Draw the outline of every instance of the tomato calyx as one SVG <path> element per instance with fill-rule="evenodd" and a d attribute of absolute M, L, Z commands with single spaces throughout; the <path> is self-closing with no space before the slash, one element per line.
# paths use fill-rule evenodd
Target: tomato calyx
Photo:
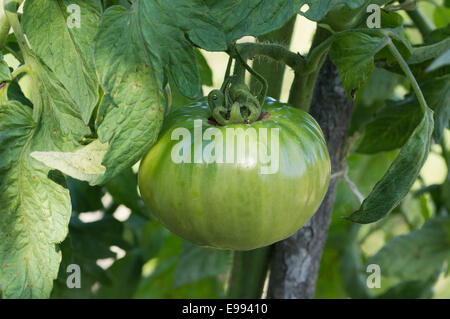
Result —
<path fill-rule="evenodd" d="M 208 103 L 213 117 L 216 122 L 221 125 L 238 124 L 249 124 L 259 119 L 261 115 L 262 109 L 267 92 L 267 81 L 248 65 L 234 45 L 230 50 L 230 56 L 224 81 L 220 90 L 214 90 L 209 93 L 208 98 Z M 256 97 L 245 83 L 245 70 L 249 71 L 253 75 L 260 81 L 262 88 Z M 231 66 L 233 58 L 236 58 L 234 74 L 230 76 Z"/>
<path fill-rule="evenodd" d="M 268 120 L 269 119 L 271 118 L 271 114 L 268 112 L 262 111 L 259 117 L 255 122 Z M 208 119 L 208 124 L 209 124 L 213 126 L 225 126 L 222 124 L 218 123 L 214 117 L 212 116 L 211 115 Z"/>

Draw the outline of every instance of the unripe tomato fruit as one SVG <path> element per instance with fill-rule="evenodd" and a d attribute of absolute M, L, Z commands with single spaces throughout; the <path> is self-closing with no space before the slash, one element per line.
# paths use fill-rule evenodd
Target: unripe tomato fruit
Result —
<path fill-rule="evenodd" d="M 288 237 L 294 233 L 308 221 L 318 208 L 324 197 L 329 184 L 331 167 L 329 156 L 323 134 L 315 120 L 305 112 L 268 98 L 263 108 L 264 115 L 261 120 L 248 124 L 237 124 L 220 126 L 211 121 L 208 103 L 204 101 L 177 109 L 167 117 L 158 141 L 149 151 L 140 164 L 138 182 L 141 194 L 152 215 L 173 233 L 195 244 L 222 249 L 249 250 L 268 245 Z M 228 161 L 225 155 L 232 150 L 238 155 L 238 143 L 227 142 L 227 129 L 240 129 L 255 128 L 257 148 L 246 142 L 244 152 L 240 160 Z M 211 145 L 220 145 L 220 139 L 214 137 L 194 142 L 196 132 L 203 134 L 211 127 L 223 134 L 223 163 L 210 156 L 220 154 L 211 151 Z M 174 155 L 186 155 L 180 149 L 181 138 L 177 133 L 172 140 L 172 133 L 178 128 L 185 128 L 192 135 L 187 144 L 190 151 L 191 161 L 180 162 L 178 157 L 174 162 Z M 278 169 L 266 170 L 270 166 L 266 157 L 262 161 L 261 150 L 274 155 L 270 163 L 275 163 L 278 154 Z M 202 120 L 202 125 L 194 129 L 194 120 Z M 261 133 L 260 128 L 267 128 L 267 139 Z M 278 138 L 271 133 L 278 131 Z M 194 154 L 200 155 L 196 160 Z"/>

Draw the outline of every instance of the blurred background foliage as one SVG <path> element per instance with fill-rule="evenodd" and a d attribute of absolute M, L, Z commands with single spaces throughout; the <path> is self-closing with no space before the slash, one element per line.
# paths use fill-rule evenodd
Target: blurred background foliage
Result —
<path fill-rule="evenodd" d="M 362 154 L 357 153 L 364 125 L 373 119 L 374 113 L 384 106 L 387 99 L 393 101 L 401 99 L 405 93 L 405 77 L 377 68 L 356 100 L 349 136 L 348 177 L 354 184 L 353 188 L 344 179 L 340 180 L 329 233 L 320 268 L 315 298 L 450 298 L 450 279 L 448 263 L 450 255 L 450 181 L 448 170 L 450 159 L 450 134 L 447 130 L 441 143 L 434 146 L 419 178 L 410 193 L 390 215 L 376 223 L 362 226 L 348 222 L 343 218 L 359 208 L 360 202 L 356 192 L 366 196 L 387 169 L 395 156 L 397 151 Z M 63 260 L 53 292 L 52 298 L 220 298 L 225 296 L 226 286 L 232 263 L 232 252 L 204 248 L 192 245 L 170 233 L 151 217 L 139 196 L 137 186 L 137 165 L 102 187 L 90 187 L 87 183 L 68 179 L 73 208 L 69 237 L 62 243 Z M 206 95 L 213 88 L 220 87 L 227 61 L 227 54 L 196 51 Z M 313 22 L 297 16 L 290 50 L 303 53 L 308 51 L 316 26 Z M 434 5 L 432 1 L 420 1 L 419 6 L 438 28 L 448 28 L 450 14 L 449 9 Z M 81 266 L 81 289 L 67 289 L 67 267 L 70 263 Z M 382 277 L 380 288 L 369 289 L 366 283 L 368 275 L 367 264 L 380 264 Z M 282 82 L 281 101 L 287 101 L 293 72 L 287 69 Z M 172 87 L 173 109 L 191 102 Z M 423 40 L 415 29 L 407 29 L 411 43 L 419 43 Z M 14 57 L 9 55 L 5 58 L 14 66 Z M 241 41 L 255 41 L 251 36 Z M 407 25 L 408 17 L 404 15 Z"/>

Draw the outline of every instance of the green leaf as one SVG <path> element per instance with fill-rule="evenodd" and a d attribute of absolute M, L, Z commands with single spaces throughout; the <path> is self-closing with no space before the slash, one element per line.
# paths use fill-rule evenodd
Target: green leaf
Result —
<path fill-rule="evenodd" d="M 408 58 L 407 62 L 410 64 L 416 64 L 424 62 L 433 59 L 437 58 L 449 50 L 450 44 L 450 37 L 439 42 L 428 45 L 413 48 L 411 56 Z"/>
<path fill-rule="evenodd" d="M 161 0 L 155 1 L 145 1 L 139 0 L 134 3 L 134 9 L 138 12 L 142 39 L 145 43 L 147 50 L 158 57 L 162 63 L 161 67 L 168 65 L 170 74 L 182 94 L 188 97 L 195 98 L 200 97 L 200 90 L 201 86 L 196 57 L 192 47 L 192 43 L 209 51 L 226 51 L 227 45 L 222 27 L 210 13 L 208 7 L 201 0 L 192 0 L 187 3 L 183 0 L 165 1 Z"/>
<path fill-rule="evenodd" d="M 448 128 L 450 117 L 450 74 L 444 76 L 432 78 L 428 80 L 421 84 L 422 91 L 429 107 L 434 110 L 434 121 L 435 125 L 434 132 L 434 139 L 438 142 L 440 141 L 445 129 Z"/>
<path fill-rule="evenodd" d="M 201 80 L 202 84 L 208 86 L 213 86 L 213 76 L 212 71 L 203 55 L 200 50 L 196 49 L 195 51 L 199 68 Z M 193 102 L 194 100 L 186 97 L 182 95 L 176 86 L 173 82 L 173 80 L 169 80 L 169 85 L 171 93 L 172 102 L 172 106 L 170 111 L 173 111 L 180 107 L 184 106 Z"/>
<path fill-rule="evenodd" d="M 443 53 L 432 62 L 429 66 L 426 71 L 429 72 L 433 71 L 441 67 L 448 65 L 450 65 L 450 49 L 449 49 Z"/>
<path fill-rule="evenodd" d="M 224 298 L 224 289 L 223 284 L 217 278 L 209 277 L 174 288 L 174 278 L 183 242 L 180 238 L 172 234 L 169 234 L 157 256 L 151 262 L 157 265 L 150 275 L 142 279 L 139 287 L 134 297 L 137 298 L 162 298 L 166 299 L 171 298 Z"/>
<path fill-rule="evenodd" d="M 418 281 L 410 281 L 402 282 L 394 286 L 376 297 L 378 299 L 430 299 L 433 295 L 433 289 L 434 282 L 416 280 Z"/>
<path fill-rule="evenodd" d="M 391 28 L 393 29 L 398 28 L 403 26 L 403 21 L 404 23 L 403 17 L 398 13 L 391 11 L 381 10 L 381 28 Z"/>
<path fill-rule="evenodd" d="M 96 66 L 105 95 L 100 103 L 97 122 L 97 132 L 101 143 L 109 143 L 109 148 L 101 162 L 106 168 L 105 174 L 101 179 L 93 178 L 86 179 L 92 184 L 104 183 L 138 161 L 155 142 L 162 125 L 165 103 L 162 92 L 165 81 L 165 69 L 169 68 L 173 80 L 184 95 L 195 97 L 200 94 L 200 80 L 196 57 L 190 41 L 207 49 L 214 50 L 226 49 L 225 35 L 208 14 L 208 9 L 200 0 L 191 1 L 188 6 L 184 1 L 173 2 L 161 1 L 138 1 L 134 2 L 130 10 L 117 6 L 110 7 L 104 14 L 96 37 L 94 54 Z"/>
<path fill-rule="evenodd" d="M 32 157 L 52 168 L 59 170 L 65 174 L 82 181 L 88 181 L 92 184 L 95 184 L 102 179 L 106 169 L 101 163 L 104 156 L 108 149 L 108 144 L 102 144 L 98 139 L 86 146 L 82 146 L 73 152 L 46 152 L 36 151 L 31 153 Z"/>
<path fill-rule="evenodd" d="M 115 177 L 105 184 L 105 187 L 114 199 L 115 203 L 120 205 L 124 205 L 130 209 L 133 213 L 137 214 L 142 217 L 148 219 L 150 215 L 147 209 L 138 193 L 137 176 L 131 168 L 125 170 L 120 174 Z"/>
<path fill-rule="evenodd" d="M 391 40 L 398 50 L 402 56 L 405 61 L 407 61 L 411 55 L 412 51 L 412 45 L 407 39 L 404 28 L 399 27 L 392 29 L 385 29 L 384 32 L 388 32 L 389 36 Z M 382 65 L 384 63 L 388 67 L 393 65 L 402 70 L 398 65 L 398 61 L 396 57 L 392 53 L 388 46 L 385 46 L 382 50 L 375 55 L 375 61 Z M 381 37 L 383 33 L 374 29 L 364 30 L 369 35 Z"/>
<path fill-rule="evenodd" d="M 336 7 L 342 7 L 345 5 L 347 8 L 352 9 L 359 8 L 367 2 L 364 0 L 323 0 L 319 1 L 315 0 L 303 0 L 301 5 L 308 4 L 309 8 L 303 15 L 307 18 L 314 21 L 319 21 L 330 11 Z M 373 3 L 377 3 L 374 0 Z"/>
<path fill-rule="evenodd" d="M 124 228 L 122 223 L 116 220 L 112 216 L 108 215 L 98 221 L 86 223 L 84 223 L 75 217 L 71 217 L 69 228 L 69 235 L 62 245 L 63 259 L 57 281 L 55 283 L 55 288 L 52 294 L 52 298 L 91 298 L 95 296 L 92 291 L 92 287 L 97 283 L 104 285 L 112 284 L 107 272 L 96 263 L 98 259 L 115 258 L 116 254 L 110 250 L 110 246 L 117 246 L 126 250 L 131 247 L 123 240 L 122 236 Z M 81 289 L 68 289 L 66 281 L 69 274 L 66 271 L 68 265 L 75 264 L 80 267 L 81 275 Z"/>
<path fill-rule="evenodd" d="M 9 101 L 15 100 L 23 104 L 32 108 L 32 104 L 31 101 L 26 98 L 18 82 L 18 81 L 17 77 L 9 84 L 8 89 L 7 96 Z"/>
<path fill-rule="evenodd" d="M 353 213 L 348 219 L 354 222 L 363 224 L 374 222 L 384 217 L 394 209 L 407 194 L 419 174 L 424 163 L 427 158 L 432 140 L 431 136 L 433 131 L 433 112 L 427 108 L 423 118 L 397 156 L 393 163 L 380 181 L 375 186 L 369 195 L 364 201 L 359 210 Z"/>
<path fill-rule="evenodd" d="M 73 217 L 70 222 L 70 234 L 72 241 L 73 250 L 84 258 L 91 259 L 94 263 L 97 259 L 101 259 L 115 257 L 115 253 L 110 250 L 110 246 L 117 246 L 125 249 L 129 249 L 129 245 L 123 240 L 122 236 L 124 227 L 123 224 L 115 219 L 111 215 L 107 215 L 98 221 L 85 223 L 76 218 Z"/>
<path fill-rule="evenodd" d="M 385 105 L 385 101 L 390 98 L 394 98 L 396 86 L 404 81 L 403 77 L 395 73 L 390 72 L 384 69 L 375 67 L 367 82 L 357 94 L 355 103 L 352 115 L 350 128 L 348 133 L 350 137 L 354 132 L 359 131 L 365 124 L 373 119 L 375 112 Z"/>
<path fill-rule="evenodd" d="M 77 251 L 73 249 L 72 244 L 71 235 L 69 234 L 67 238 L 59 245 L 62 253 L 62 259 L 59 270 L 58 277 L 54 282 L 53 289 L 50 298 L 57 299 L 67 299 L 74 298 L 78 299 L 83 298 L 93 298 L 94 296 L 92 289 L 95 283 L 105 283 L 109 280 L 103 269 L 94 262 L 88 263 Z M 68 289 L 67 282 L 68 276 L 72 273 L 68 271 L 70 265 L 76 265 L 80 266 L 81 276 L 80 275 L 81 286 L 80 288 Z"/>
<path fill-rule="evenodd" d="M 438 29 L 439 28 L 444 27 L 449 25 L 450 23 L 450 8 L 446 7 L 436 6 L 433 16 L 434 23 Z"/>
<path fill-rule="evenodd" d="M 106 274 L 110 278 L 110 282 L 103 284 L 98 291 L 98 297 L 103 299 L 108 298 L 117 298 L 121 299 L 132 298 L 138 287 L 142 273 L 142 267 L 144 263 L 141 252 L 137 249 L 127 252 L 126 256 L 116 261 L 111 267 L 106 270 Z"/>
<path fill-rule="evenodd" d="M 341 273 L 339 268 L 340 260 L 340 252 L 336 250 L 332 249 L 325 249 L 323 252 L 319 269 L 319 272 L 316 285 L 314 299 L 333 299 L 337 298 L 342 299 L 349 297 L 342 282 Z"/>
<path fill-rule="evenodd" d="M 102 0 L 104 9 L 108 8 L 115 5 L 120 5 L 126 8 L 128 8 L 132 5 L 131 4 L 128 0 Z"/>
<path fill-rule="evenodd" d="M 25 2 L 22 25 L 33 50 L 55 74 L 56 78 L 63 84 L 76 104 L 84 122 L 88 124 L 92 112 L 99 98 L 97 78 L 95 73 L 92 44 L 100 19 L 102 9 L 100 0 L 35 0 Z M 75 5 L 79 7 L 80 21 L 79 27 L 72 25 L 71 13 L 67 11 L 69 5 Z"/>
<path fill-rule="evenodd" d="M 227 42 L 233 42 L 244 36 L 258 36 L 280 28 L 294 15 L 299 12 L 300 7 L 308 1 L 301 0 L 253 0 L 249 1 L 233 0 L 211 0 L 206 1 L 211 10 L 211 14 L 216 19 L 226 32 L 226 36 Z"/>
<path fill-rule="evenodd" d="M 389 151 L 400 147 L 404 145 L 422 119 L 422 113 L 415 97 L 411 96 L 404 100 L 390 103 L 381 109 L 374 115 L 374 119 L 366 124 L 363 130 L 361 140 L 356 151 L 360 153 L 369 154 L 385 151 Z"/>
<path fill-rule="evenodd" d="M 361 204 L 345 181 L 339 180 L 337 190 L 336 200 L 333 208 L 332 217 L 323 256 L 319 270 L 316 298 L 346 298 L 359 297 L 364 298 L 368 297 L 366 281 L 367 275 L 359 247 L 357 243 L 361 238 L 360 225 L 342 222 L 342 217 L 347 215 L 349 211 L 356 210 Z M 355 183 L 362 194 L 368 194 L 375 184 L 382 176 L 393 160 L 397 152 L 383 152 L 372 155 L 364 155 L 356 153 L 350 154 L 347 160 L 349 178 Z"/>
<path fill-rule="evenodd" d="M 396 237 L 385 244 L 381 250 L 367 262 L 380 265 L 383 276 L 393 276 L 405 280 L 425 280 L 431 277 L 443 264 L 450 256 L 450 217 L 436 217 L 427 221 L 421 229 Z"/>
<path fill-rule="evenodd" d="M 164 112 L 162 93 L 162 70 L 155 68 L 154 61 L 145 45 L 141 28 L 137 14 L 122 7 L 115 6 L 108 9 L 103 16 L 95 42 L 95 61 L 101 84 L 104 90 L 105 94 L 99 107 L 97 122 L 97 132 L 101 143 L 109 143 L 109 147 L 102 161 L 102 165 L 106 167 L 105 175 L 100 179 L 87 179 L 92 185 L 105 182 L 137 162 L 156 140 L 162 124 Z M 141 1 L 136 1 L 137 6 Z"/>
<path fill-rule="evenodd" d="M 450 24 L 448 24 L 448 25 L 442 28 L 439 28 L 435 29 L 431 32 L 425 37 L 424 42 L 427 44 L 431 44 L 439 42 L 443 40 L 444 40 L 450 36 Z"/>
<path fill-rule="evenodd" d="M 124 223 L 131 229 L 132 229 L 137 239 L 138 245 L 143 255 L 144 260 L 149 260 L 154 257 L 160 252 L 161 248 L 164 244 L 169 236 L 170 236 L 169 231 L 165 228 L 158 222 L 154 220 L 149 221 L 138 216 L 139 215 L 132 214 L 128 220 Z M 140 224 L 144 223 L 144 225 Z"/>
<path fill-rule="evenodd" d="M 175 273 L 174 283 L 174 287 L 178 287 L 184 284 L 201 280 L 201 279 L 212 276 L 216 276 L 220 274 L 225 273 L 230 270 L 232 262 L 232 255 L 231 251 L 222 250 L 218 250 L 210 248 L 205 248 L 191 244 L 184 241 L 183 246 Z"/>
<path fill-rule="evenodd" d="M 63 176 L 30 157 L 32 151 L 72 151 L 83 137 L 91 131 L 83 122 L 78 108 L 64 87 L 50 70 L 39 61 L 31 52 L 27 52 L 26 60 L 30 78 L 34 84 L 30 93 L 33 109 L 14 101 L 1 106 L 0 132 L 2 141 L 1 146 L 0 197 L 2 218 L 0 223 L 1 245 L 0 250 L 5 253 L 0 254 L 0 286 L 4 297 L 26 298 L 24 297 L 44 298 L 49 296 L 55 278 L 57 274 L 61 257 L 56 245 L 63 241 L 66 235 L 71 209 L 69 194 Z"/>
<path fill-rule="evenodd" d="M 204 56 L 201 52 L 200 50 L 196 49 L 195 51 L 199 68 L 199 69 L 201 80 L 202 85 L 211 86 L 213 86 L 213 73 Z"/>
<path fill-rule="evenodd" d="M 72 205 L 72 210 L 77 213 L 87 212 L 91 212 L 103 209 L 103 205 L 101 199 L 104 195 L 104 191 L 102 187 L 96 186 L 92 187 L 86 182 L 81 181 L 67 177 L 67 184 L 70 192 L 70 196 Z"/>
<path fill-rule="evenodd" d="M 36 139 L 38 145 L 32 151 L 58 151 L 71 152 L 77 147 L 84 136 L 90 134 L 90 129 L 82 120 L 81 115 L 77 106 L 63 85 L 49 69 L 43 65 L 33 56 L 28 56 L 28 67 L 32 70 L 29 74 L 31 81 L 36 85 L 32 85 L 30 95 L 30 99 L 33 105 L 33 119 L 39 119 L 38 129 L 39 133 Z"/>
<path fill-rule="evenodd" d="M 347 292 L 351 298 L 366 299 L 370 297 L 370 293 L 366 281 L 367 272 L 365 274 L 365 269 L 362 261 L 360 248 L 357 239 L 359 225 L 352 224 L 345 237 L 345 246 L 342 251 L 340 262 L 340 271 L 343 283 Z"/>
<path fill-rule="evenodd" d="M 16 102 L 12 102 L 0 106 L 0 204 L 0 259 L 0 288 L 3 298 L 45 298 L 49 296 L 53 285 L 53 281 L 57 276 L 61 255 L 56 245 L 65 239 L 71 211 L 69 193 L 64 184 L 64 178 L 49 169 L 29 156 L 31 150 L 42 146 L 44 142 L 51 146 L 53 136 L 47 136 L 43 126 L 48 125 L 41 118 L 37 124 L 33 119 L 32 111 L 29 107 Z"/>
<path fill-rule="evenodd" d="M 10 54 L 14 56 L 17 60 L 23 64 L 25 62 L 24 61 L 19 45 L 15 36 L 14 33 L 10 33 L 7 38 L 3 48 L 1 50 L 2 54 L 5 55 L 9 53 Z"/>
<path fill-rule="evenodd" d="M 2 54 L 0 52 L 0 82 L 8 82 L 12 80 L 11 72 L 7 63 L 4 59 Z"/>
<path fill-rule="evenodd" d="M 349 95 L 354 98 L 357 90 L 359 90 L 368 79 L 371 73 L 374 69 L 374 56 L 386 46 L 387 42 L 385 38 L 374 37 L 362 32 L 352 32 L 337 35 L 335 40 L 330 50 L 330 57 L 334 63 L 338 68 L 344 87 Z"/>

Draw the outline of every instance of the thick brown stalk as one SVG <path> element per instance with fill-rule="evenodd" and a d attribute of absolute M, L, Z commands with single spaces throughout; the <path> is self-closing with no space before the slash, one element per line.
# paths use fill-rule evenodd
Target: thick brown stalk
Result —
<path fill-rule="evenodd" d="M 332 179 L 325 198 L 317 212 L 306 225 L 291 237 L 277 244 L 274 250 L 270 276 L 268 298 L 313 298 L 323 249 L 327 235 L 336 193 L 337 179 Z M 310 112 L 319 123 L 326 138 L 331 159 L 332 172 L 340 171 L 344 165 L 346 134 L 349 126 L 353 104 L 348 98 L 344 90 L 336 68 L 328 58 L 318 76 L 311 107 Z"/>

